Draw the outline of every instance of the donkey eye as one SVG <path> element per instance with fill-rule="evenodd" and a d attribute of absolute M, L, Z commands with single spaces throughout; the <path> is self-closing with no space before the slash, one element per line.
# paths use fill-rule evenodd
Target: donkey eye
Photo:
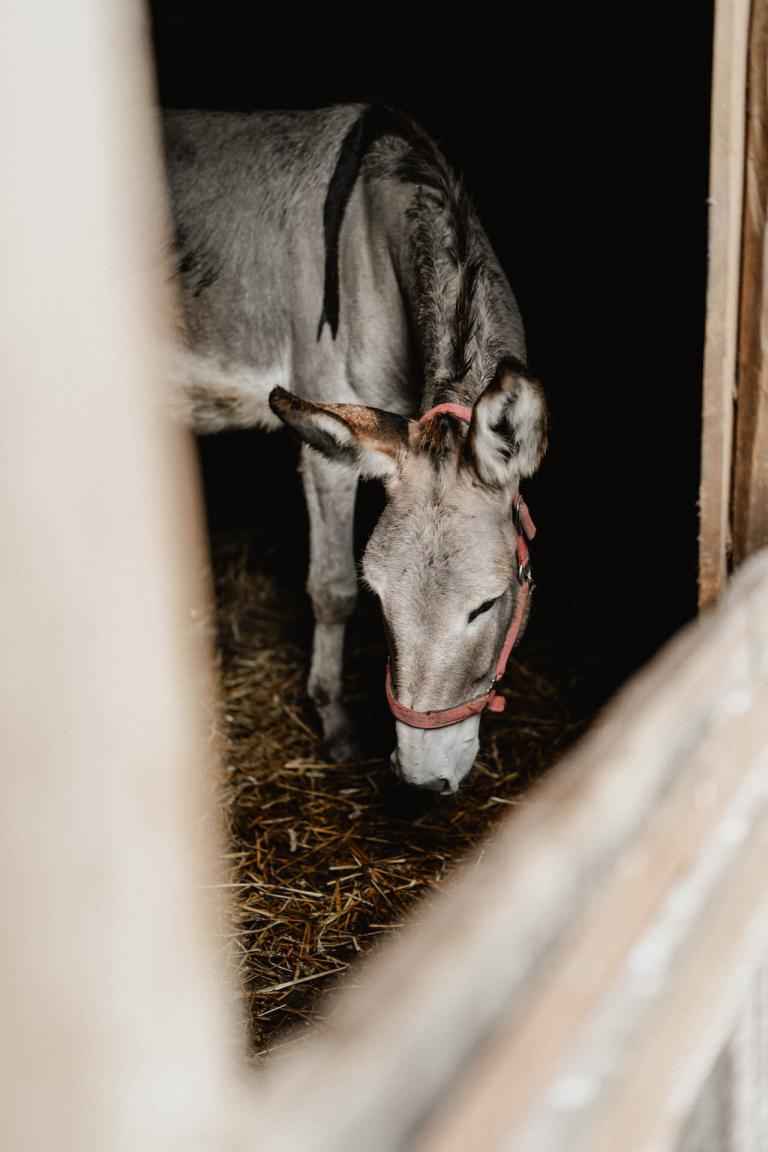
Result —
<path fill-rule="evenodd" d="M 468 621 L 470 623 L 480 615 L 489 611 L 497 601 L 499 597 L 487 600 L 475 609 L 469 614 Z"/>

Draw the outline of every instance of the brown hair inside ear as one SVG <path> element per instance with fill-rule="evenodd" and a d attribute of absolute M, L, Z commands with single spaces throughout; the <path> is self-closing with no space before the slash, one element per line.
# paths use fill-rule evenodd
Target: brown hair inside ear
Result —
<path fill-rule="evenodd" d="M 408 446 L 409 421 L 404 417 L 378 409 L 360 405 L 315 403 L 294 395 L 281 388 L 275 388 L 270 395 L 270 405 L 275 414 L 305 442 L 329 458 L 358 466 L 363 474 L 382 477 L 391 472 L 394 463 Z"/>

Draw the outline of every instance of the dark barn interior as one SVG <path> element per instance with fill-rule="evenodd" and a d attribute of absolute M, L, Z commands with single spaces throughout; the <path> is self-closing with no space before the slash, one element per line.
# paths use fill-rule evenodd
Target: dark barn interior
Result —
<path fill-rule="evenodd" d="M 280 1027 L 306 1015 L 314 996 L 381 932 L 396 926 L 413 898 L 429 891 L 584 727 L 618 686 L 695 612 L 701 368 L 706 260 L 707 141 L 712 10 L 708 2 L 632 8 L 507 4 L 473 4 L 453 15 L 447 7 L 321 6 L 289 0 L 257 4 L 233 0 L 153 0 L 152 13 L 159 96 L 164 106 L 247 110 L 375 99 L 407 112 L 423 125 L 461 172 L 519 300 L 528 335 L 530 364 L 545 385 L 551 409 L 551 447 L 540 474 L 524 491 L 539 528 L 533 555 L 537 588 L 534 614 L 509 683 L 510 707 L 503 718 L 486 718 L 480 767 L 460 795 L 448 803 L 413 793 L 391 778 L 387 764 L 391 724 L 383 699 L 384 646 L 375 608 L 364 593 L 347 642 L 350 695 L 369 741 L 369 759 L 357 766 L 327 766 L 320 753 L 314 717 L 303 693 L 312 617 L 303 590 L 306 568 L 306 518 L 295 470 L 297 451 L 287 434 L 226 433 L 199 444 L 219 603 L 228 774 L 227 805 L 239 893 L 236 912 L 254 1050 L 271 1048 Z M 374 485 L 363 492 L 358 517 L 361 549 L 382 497 Z"/>

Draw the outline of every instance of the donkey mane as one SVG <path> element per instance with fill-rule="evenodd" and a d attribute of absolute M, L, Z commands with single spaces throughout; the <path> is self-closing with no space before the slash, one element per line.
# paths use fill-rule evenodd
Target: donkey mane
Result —
<path fill-rule="evenodd" d="M 432 404 L 448 399 L 453 385 L 462 383 L 475 364 L 478 349 L 472 347 L 476 342 L 479 328 L 476 303 L 482 268 L 482 254 L 475 243 L 472 206 L 461 179 L 455 174 L 435 145 L 423 132 L 417 145 L 400 157 L 396 173 L 402 181 L 416 185 L 416 193 L 407 214 L 413 228 L 414 263 L 420 291 L 416 309 L 422 344 L 426 380 L 432 387 Z"/>
<path fill-rule="evenodd" d="M 418 290 L 414 306 L 424 364 L 425 401 L 434 404 L 458 395 L 457 387 L 473 372 L 482 382 L 494 374 L 500 350 L 487 347 L 489 337 L 478 317 L 478 298 L 485 280 L 491 288 L 495 273 L 488 260 L 489 252 L 464 185 L 427 134 L 403 114 L 378 105 L 367 107 L 345 134 L 328 187 L 324 207 L 325 273 L 323 306 L 318 329 L 318 340 L 327 322 L 335 340 L 339 322 L 339 239 L 346 207 L 366 157 L 371 156 L 366 175 L 393 178 L 416 187 L 406 214 L 410 227 L 413 269 Z M 385 147 L 385 137 L 398 144 L 395 150 Z M 382 141 L 382 148 L 372 155 L 374 145 Z"/>

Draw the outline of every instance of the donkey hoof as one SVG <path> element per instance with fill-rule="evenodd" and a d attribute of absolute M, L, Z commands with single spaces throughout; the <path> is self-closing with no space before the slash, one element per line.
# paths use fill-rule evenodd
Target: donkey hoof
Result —
<path fill-rule="evenodd" d="M 328 735 L 322 742 L 321 747 L 322 752 L 332 761 L 336 763 L 349 763 L 362 759 L 362 751 L 359 743 L 352 731 L 345 730 Z"/>
<path fill-rule="evenodd" d="M 320 747 L 321 754 L 333 762 L 340 763 L 352 762 L 363 758 L 355 729 L 344 706 L 338 701 L 317 700 L 318 694 L 316 690 L 313 697 L 320 718 L 323 735 Z"/>

